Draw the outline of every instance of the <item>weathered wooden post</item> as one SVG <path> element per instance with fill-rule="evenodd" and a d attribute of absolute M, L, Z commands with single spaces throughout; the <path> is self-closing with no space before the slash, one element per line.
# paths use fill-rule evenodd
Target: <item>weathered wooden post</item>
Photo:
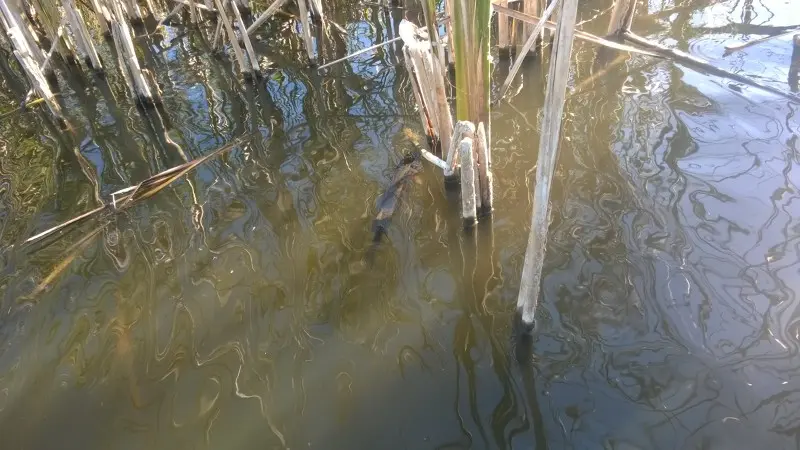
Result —
<path fill-rule="evenodd" d="M 558 154 L 561 123 L 565 100 L 577 12 L 578 0 L 563 0 L 556 32 L 547 82 L 539 149 L 531 224 L 521 279 L 517 305 L 517 311 L 525 332 L 531 333 L 535 326 L 535 313 L 541 286 L 541 277 L 546 248 L 549 219 L 549 197 Z"/>
<path fill-rule="evenodd" d="M 517 48 L 517 57 L 527 58 L 530 55 L 537 52 L 541 47 L 543 35 L 543 29 L 534 27 L 533 25 L 527 23 L 523 23 L 522 28 L 522 32 L 518 37 L 516 44 Z M 530 15 L 541 16 L 542 6 L 546 0 L 523 0 L 522 12 Z M 527 42 L 533 38 L 533 45 L 527 45 Z"/>

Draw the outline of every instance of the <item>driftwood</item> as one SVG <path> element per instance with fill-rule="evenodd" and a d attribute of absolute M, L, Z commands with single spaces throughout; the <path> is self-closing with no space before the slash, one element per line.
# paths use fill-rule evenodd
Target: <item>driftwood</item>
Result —
<path fill-rule="evenodd" d="M 31 237 L 24 241 L 23 245 L 31 245 L 53 235 L 58 232 L 95 217 L 105 212 L 116 212 L 131 206 L 139 201 L 152 197 L 178 179 L 201 164 L 246 142 L 252 136 L 248 135 L 216 149 L 208 154 L 194 160 L 166 170 L 143 181 L 138 184 L 115 192 L 111 194 L 112 200 L 63 223 L 48 229 Z"/>
<path fill-rule="evenodd" d="M 535 325 L 535 313 L 541 286 L 541 274 L 545 255 L 550 212 L 549 197 L 558 154 L 561 123 L 565 101 L 577 12 L 578 0 L 564 0 L 560 15 L 553 48 L 547 83 L 540 138 L 532 216 L 517 304 L 517 313 L 526 332 L 532 331 Z"/>

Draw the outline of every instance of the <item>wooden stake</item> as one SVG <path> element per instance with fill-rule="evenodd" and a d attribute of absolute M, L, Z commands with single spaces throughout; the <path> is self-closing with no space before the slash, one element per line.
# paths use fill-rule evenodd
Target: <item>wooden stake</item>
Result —
<path fill-rule="evenodd" d="M 466 137 L 460 141 L 459 146 L 461 169 L 460 168 L 461 182 L 462 218 L 465 227 L 473 226 L 477 221 L 476 208 L 475 175 L 473 155 L 473 139 Z"/>
<path fill-rule="evenodd" d="M 526 332 L 531 332 L 535 325 L 535 313 L 541 285 L 541 276 L 546 248 L 549 219 L 549 195 L 558 154 L 561 123 L 565 100 L 578 4 L 578 0 L 564 0 L 554 42 L 547 84 L 543 119 L 541 128 L 531 226 L 526 251 L 517 304 L 517 310 Z"/>

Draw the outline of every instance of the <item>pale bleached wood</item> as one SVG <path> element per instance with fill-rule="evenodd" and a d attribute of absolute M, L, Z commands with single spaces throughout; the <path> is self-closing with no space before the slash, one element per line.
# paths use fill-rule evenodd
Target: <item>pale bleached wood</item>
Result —
<path fill-rule="evenodd" d="M 128 25 L 126 16 L 123 12 L 119 2 L 112 0 L 112 33 L 122 64 L 121 68 L 124 75 L 126 68 L 130 80 L 129 88 L 133 88 L 133 94 L 142 106 L 150 106 L 154 105 L 152 93 L 142 73 L 133 43 L 131 28 Z"/>
<path fill-rule="evenodd" d="M 63 0 L 63 5 L 67 19 L 70 23 L 79 50 L 86 64 L 93 70 L 98 73 L 102 73 L 104 69 L 101 61 L 92 40 L 83 17 L 73 0 Z"/>
<path fill-rule="evenodd" d="M 478 182 L 478 196 L 480 208 L 480 215 L 491 214 L 493 207 L 493 195 L 492 176 L 490 168 L 490 150 L 484 123 L 480 123 L 477 127 L 473 141 L 474 152 L 476 157 L 477 163 L 476 170 Z"/>
<path fill-rule="evenodd" d="M 461 181 L 462 219 L 466 227 L 475 224 L 477 218 L 476 209 L 475 176 L 473 153 L 473 139 L 466 137 L 460 141 L 459 145 L 460 161 L 461 166 L 460 171 Z"/>
<path fill-rule="evenodd" d="M 6 0 L 0 0 L 0 15 L 3 19 L 3 24 L 11 41 L 14 50 L 13 54 L 23 69 L 33 89 L 44 101 L 54 118 L 62 125 L 66 123 L 59 104 L 56 100 L 41 69 L 46 59 L 46 55 L 42 60 L 41 64 L 33 57 L 29 42 L 26 38 L 20 24 L 21 18 L 16 10 L 12 10 L 6 2 Z M 36 51 L 42 52 L 37 46 Z"/>
<path fill-rule="evenodd" d="M 547 83 L 541 130 L 531 224 L 527 245 L 517 304 L 517 312 L 526 331 L 532 331 L 535 325 L 535 313 L 540 293 L 542 269 L 545 256 L 550 213 L 549 198 L 558 155 L 561 124 L 568 82 L 578 0 L 563 0 L 560 16 L 553 47 Z"/>
<path fill-rule="evenodd" d="M 451 138 L 451 144 L 447 150 L 446 161 L 448 167 L 444 173 L 445 177 L 451 177 L 455 175 L 455 171 L 459 158 L 458 154 L 460 142 L 465 138 L 474 138 L 475 128 L 474 123 L 467 121 L 459 121 L 454 125 L 453 134 Z"/>
<path fill-rule="evenodd" d="M 431 125 L 428 115 L 420 90 L 419 84 L 416 76 L 414 72 L 412 59 L 410 55 L 410 51 L 408 47 L 404 45 L 403 51 L 405 62 L 405 66 L 407 70 L 412 87 L 416 102 L 418 106 L 418 111 L 420 115 L 421 124 L 425 129 L 427 134 L 429 135 L 435 131 L 430 129 Z"/>

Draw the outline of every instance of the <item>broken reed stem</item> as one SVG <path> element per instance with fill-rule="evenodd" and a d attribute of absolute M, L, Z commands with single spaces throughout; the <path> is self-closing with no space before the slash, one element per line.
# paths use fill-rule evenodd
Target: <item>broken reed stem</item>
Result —
<path fill-rule="evenodd" d="M 70 22 L 77 46 L 86 65 L 91 69 L 100 74 L 103 74 L 103 66 L 92 40 L 83 17 L 73 0 L 63 0 L 63 5 L 67 18 Z"/>
<path fill-rule="evenodd" d="M 310 64 L 315 64 L 316 60 L 315 53 L 313 47 L 313 41 L 311 33 L 306 0 L 297 0 L 298 10 L 299 8 L 300 21 L 302 28 L 302 35 L 308 56 Z"/>
<path fill-rule="evenodd" d="M 134 97 L 142 107 L 150 107 L 154 105 L 153 96 L 147 83 L 143 75 L 135 50 L 132 39 L 132 34 L 125 15 L 124 15 L 119 2 L 112 1 L 113 14 L 112 33 L 120 60 L 120 68 L 125 76 L 127 71 L 127 77 L 126 81 Z"/>
<path fill-rule="evenodd" d="M 533 29 L 528 39 L 522 47 L 522 50 L 518 53 L 513 65 L 508 74 L 499 92 L 498 98 L 502 98 L 506 95 L 511 83 L 517 74 L 523 63 L 524 57 L 533 46 L 540 34 L 547 20 L 555 9 L 559 2 L 559 0 L 553 0 L 544 12 L 542 17 Z"/>
<path fill-rule="evenodd" d="M 480 216 L 491 214 L 493 207 L 493 193 L 490 152 L 484 123 L 480 123 L 477 128 L 473 142 L 473 148 L 476 158 L 476 170 L 478 182 L 478 191 L 479 209 L 478 213 Z"/>
<path fill-rule="evenodd" d="M 546 248 L 550 212 L 549 197 L 558 154 L 561 123 L 565 100 L 573 42 L 578 0 L 563 0 L 550 63 L 542 121 L 531 224 L 526 250 L 517 303 L 517 311 L 526 332 L 531 332 L 535 325 L 535 313 L 541 287 L 541 277 Z"/>
<path fill-rule="evenodd" d="M 275 0 L 251 25 L 247 30 L 247 34 L 250 35 L 280 9 L 288 0 Z"/>
<path fill-rule="evenodd" d="M 473 139 L 466 137 L 459 142 L 461 184 L 462 220 L 465 227 L 473 226 L 477 222 L 476 205 L 475 180 L 475 172 L 473 152 Z"/>
<path fill-rule="evenodd" d="M 456 175 L 455 171 L 458 163 L 459 155 L 459 147 L 460 143 L 464 138 L 468 138 L 472 139 L 474 137 L 475 127 L 473 123 L 469 121 L 458 121 L 454 127 L 450 145 L 447 149 L 446 162 L 448 167 L 444 172 L 445 180 L 447 181 Z"/>
<path fill-rule="evenodd" d="M 260 72 L 260 67 L 253 47 L 249 37 L 246 31 L 246 27 L 239 10 L 236 1 L 231 1 L 231 5 L 237 25 L 241 35 L 253 73 L 257 76 Z"/>
<path fill-rule="evenodd" d="M 498 49 L 501 55 L 507 55 L 509 52 L 509 40 L 510 36 L 509 29 L 509 18 L 506 14 L 497 13 L 496 17 L 497 19 L 497 35 Z M 508 7 L 508 0 L 498 0 L 499 6 Z"/>
<path fill-rule="evenodd" d="M 59 104 L 56 100 L 53 94 L 42 70 L 45 58 L 40 63 L 33 57 L 32 52 L 37 51 L 41 54 L 41 49 L 32 50 L 21 28 L 20 22 L 22 18 L 9 8 L 6 0 L 0 0 L 0 10 L 8 35 L 11 40 L 14 49 L 13 53 L 20 64 L 28 79 L 32 87 L 40 97 L 44 100 L 50 111 L 60 126 L 64 126 L 66 123 Z"/>
<path fill-rule="evenodd" d="M 235 33 L 225 11 L 225 7 L 223 3 L 224 0 L 215 0 L 218 13 L 218 19 L 222 22 L 227 34 L 241 73 L 246 77 L 250 76 L 251 71 L 248 68 L 244 61 L 244 56 Z"/>

